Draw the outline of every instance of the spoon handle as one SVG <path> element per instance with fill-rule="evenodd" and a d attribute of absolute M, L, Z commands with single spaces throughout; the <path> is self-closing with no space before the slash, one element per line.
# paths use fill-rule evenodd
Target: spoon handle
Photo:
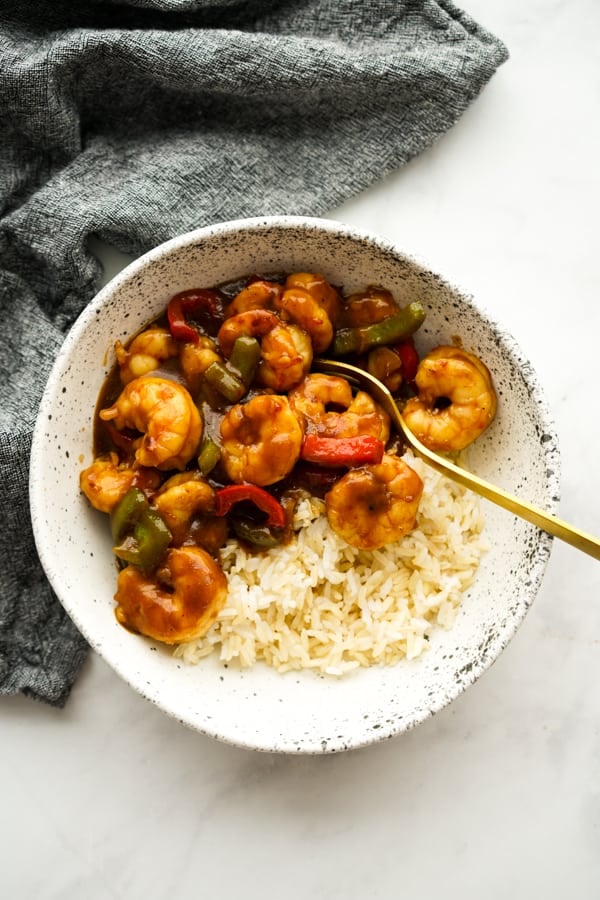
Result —
<path fill-rule="evenodd" d="M 429 450 L 412 434 L 394 403 L 395 413 L 394 418 L 408 442 L 416 453 L 427 461 L 433 468 L 476 493 L 531 523 L 550 534 L 566 542 L 596 559 L 600 559 L 600 539 L 585 532 L 517 497 L 467 471 Z"/>

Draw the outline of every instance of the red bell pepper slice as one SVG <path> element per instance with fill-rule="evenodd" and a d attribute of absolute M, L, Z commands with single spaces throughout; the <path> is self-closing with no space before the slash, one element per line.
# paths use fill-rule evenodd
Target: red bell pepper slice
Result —
<path fill-rule="evenodd" d="M 371 435 L 364 435 L 347 438 L 338 438 L 324 437 L 309 433 L 304 439 L 301 450 L 301 459 L 326 466 L 356 466 L 380 463 L 383 456 L 384 450 L 384 443 L 379 439 Z"/>
<path fill-rule="evenodd" d="M 215 497 L 216 509 L 216 516 L 226 516 L 234 504 L 243 501 L 251 501 L 263 512 L 267 514 L 266 524 L 275 527 L 284 527 L 286 523 L 286 517 L 285 510 L 276 498 L 264 489 L 253 484 L 244 483 L 240 484 L 229 485 L 218 490 Z"/>
<path fill-rule="evenodd" d="M 221 296 L 217 291 L 205 289 L 191 289 L 172 296 L 167 308 L 167 316 L 171 333 L 175 339 L 194 343 L 198 343 L 199 335 L 196 329 L 188 323 L 187 316 L 198 318 L 209 333 L 216 333 L 223 317 L 223 301 Z"/>
<path fill-rule="evenodd" d="M 413 338 L 409 337 L 395 345 L 394 349 L 399 356 L 401 361 L 403 379 L 407 382 L 413 382 L 416 375 L 419 363 L 419 358 L 415 346 Z"/>

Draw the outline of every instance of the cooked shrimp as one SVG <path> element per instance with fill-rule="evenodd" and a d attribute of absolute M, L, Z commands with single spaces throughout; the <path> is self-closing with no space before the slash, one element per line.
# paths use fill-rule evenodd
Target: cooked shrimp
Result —
<path fill-rule="evenodd" d="M 199 391 L 203 376 L 207 368 L 214 362 L 221 362 L 222 358 L 218 353 L 215 341 L 207 336 L 199 335 L 196 343 L 189 341 L 184 342 L 180 351 L 180 359 L 181 367 L 186 379 L 187 384 L 191 392 L 195 394 Z"/>
<path fill-rule="evenodd" d="M 350 295 L 345 301 L 343 314 L 344 324 L 351 327 L 358 327 L 377 323 L 397 313 L 399 308 L 390 290 L 375 286 L 370 286 L 365 290 Z"/>
<path fill-rule="evenodd" d="M 163 567 L 153 576 L 148 576 L 135 566 L 128 566 L 119 573 L 115 598 L 118 604 L 115 611 L 118 622 L 131 630 L 167 644 L 174 644 L 197 639 L 206 633 L 217 617 L 226 600 L 227 590 L 227 580 L 221 568 L 206 551 L 198 547 L 183 547 L 169 550 Z"/>
<path fill-rule="evenodd" d="M 308 291 L 326 312 L 331 322 L 335 325 L 341 315 L 342 307 L 342 298 L 337 289 L 333 286 L 320 274 L 303 272 L 297 272 L 288 276 L 285 283 L 285 289 L 298 287 Z"/>
<path fill-rule="evenodd" d="M 242 335 L 254 337 L 261 340 L 261 359 L 257 379 L 263 385 L 279 391 L 286 391 L 299 383 L 310 368 L 312 361 L 312 348 L 310 340 L 301 329 L 282 321 L 275 313 L 265 309 L 252 309 L 225 320 L 218 334 L 219 346 L 226 357 L 230 357 L 236 339 Z"/>
<path fill-rule="evenodd" d="M 230 480 L 237 483 L 247 481 L 260 486 L 270 485 L 284 478 L 292 469 L 299 457 L 303 438 L 303 431 L 285 396 L 264 394 L 255 396 L 246 403 L 234 406 L 226 414 L 221 422 L 222 452 L 221 461 Z"/>
<path fill-rule="evenodd" d="M 424 484 L 418 474 L 399 457 L 385 453 L 381 463 L 349 470 L 326 495 L 325 499 L 328 521 L 333 530 L 351 545 L 360 549 L 373 550 L 398 540 L 414 528 L 416 524 L 416 516 Z"/>
<path fill-rule="evenodd" d="M 257 280 L 250 283 L 237 294 L 229 305 L 225 308 L 225 319 L 250 310 L 262 308 L 272 310 L 274 306 L 275 299 L 280 296 L 283 290 L 283 286 L 278 283 L 265 280 Z"/>
<path fill-rule="evenodd" d="M 105 513 L 111 513 L 130 488 L 134 486 L 153 489 L 159 485 L 160 475 L 152 469 L 132 467 L 126 463 L 120 462 L 117 454 L 113 452 L 105 456 L 96 458 L 92 464 L 80 473 L 80 488 L 93 507 Z"/>
<path fill-rule="evenodd" d="M 153 498 L 153 504 L 160 514 L 172 535 L 174 544 L 179 545 L 187 538 L 192 520 L 197 514 L 215 514 L 215 491 L 199 472 L 183 472 L 170 477 L 162 486 Z"/>
<path fill-rule="evenodd" d="M 279 392 L 287 391 L 299 384 L 310 369 L 313 357 L 312 345 L 308 334 L 302 329 L 290 324 L 280 324 L 267 333 L 261 343 L 261 362 L 258 373 L 258 381 L 263 385 Z"/>
<path fill-rule="evenodd" d="M 222 353 L 227 358 L 231 355 L 236 339 L 243 335 L 261 339 L 282 322 L 273 311 L 265 309 L 252 309 L 238 314 L 225 320 L 218 333 L 218 343 Z"/>
<path fill-rule="evenodd" d="M 155 467 L 162 470 L 183 469 L 195 453 L 202 434 L 202 420 L 199 412 L 186 388 L 176 382 L 152 376 L 142 376 L 128 383 L 114 404 L 110 407 L 100 411 L 98 416 L 105 421 L 113 421 L 118 429 L 130 427 L 144 434 L 137 444 L 135 458 L 140 465 Z"/>
<path fill-rule="evenodd" d="M 119 340 L 115 345 L 115 351 L 120 372 L 121 381 L 126 384 L 135 378 L 146 374 L 159 368 L 162 362 L 177 356 L 179 352 L 179 346 L 168 330 L 157 326 L 151 326 L 137 335 L 126 349 Z"/>
<path fill-rule="evenodd" d="M 439 346 L 420 361 L 415 380 L 419 395 L 409 400 L 405 406 L 403 413 L 407 426 L 425 446 L 435 451 L 460 451 L 475 440 L 491 423 L 496 412 L 497 400 L 489 370 L 476 356 L 456 346 Z"/>
<path fill-rule="evenodd" d="M 390 433 L 390 423 L 388 414 L 374 402 L 370 395 L 361 390 L 353 397 L 351 386 L 344 378 L 317 373 L 307 375 L 300 385 L 289 393 L 290 406 L 299 416 L 303 416 L 307 424 L 307 431 L 327 437 L 347 438 L 362 435 L 372 435 L 386 443 Z"/>
<path fill-rule="evenodd" d="M 333 324 L 324 306 L 321 305 L 309 291 L 301 287 L 289 287 L 284 290 L 282 294 L 275 302 L 275 307 L 281 314 L 283 318 L 291 321 L 306 331 L 310 337 L 315 353 L 321 353 L 329 346 L 333 338 Z"/>

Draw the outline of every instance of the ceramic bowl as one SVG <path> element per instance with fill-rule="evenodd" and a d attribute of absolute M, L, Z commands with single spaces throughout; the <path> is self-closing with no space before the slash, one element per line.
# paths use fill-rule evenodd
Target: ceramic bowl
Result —
<path fill-rule="evenodd" d="M 130 264 L 97 295 L 72 328 L 55 363 L 40 408 L 32 447 L 30 489 L 33 526 L 40 558 L 56 594 L 93 649 L 136 691 L 184 724 L 226 742 L 265 751 L 319 753 L 359 747 L 396 735 L 422 722 L 458 696 L 490 666 L 514 634 L 537 594 L 551 548 L 551 537 L 504 511 L 485 502 L 486 533 L 491 547 L 483 559 L 474 584 L 466 594 L 452 630 L 434 630 L 428 651 L 416 660 L 391 667 L 362 668 L 338 680 L 306 672 L 281 675 L 261 663 L 248 670 L 225 667 L 213 656 L 192 667 L 173 657 L 169 649 L 125 630 L 114 619 L 115 569 L 106 517 L 93 510 L 78 490 L 79 471 L 92 460 L 92 424 L 98 393 L 113 360 L 114 340 L 128 338 L 163 309 L 171 295 L 188 287 L 216 285 L 252 272 L 312 270 L 350 291 L 374 282 L 389 287 L 402 304 L 418 296 L 429 312 L 418 339 L 424 349 L 461 335 L 464 345 L 485 360 L 494 377 L 500 403 L 495 421 L 471 449 L 470 464 L 474 472 L 549 511 L 555 513 L 559 491 L 559 463 L 556 437 L 536 375 L 512 338 L 469 299 L 432 272 L 381 239 L 333 221 L 293 217 L 249 219 L 207 227 L 168 241 Z"/>

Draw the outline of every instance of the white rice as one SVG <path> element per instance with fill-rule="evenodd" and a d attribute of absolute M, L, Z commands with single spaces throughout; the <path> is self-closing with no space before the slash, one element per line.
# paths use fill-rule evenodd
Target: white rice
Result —
<path fill-rule="evenodd" d="M 429 634 L 434 627 L 451 628 L 464 591 L 472 584 L 486 542 L 482 537 L 483 519 L 476 496 L 433 470 L 407 452 L 404 457 L 425 482 L 416 529 L 401 540 L 376 551 L 355 550 L 328 527 L 323 501 L 308 497 L 299 503 L 295 520 L 296 536 L 290 543 L 259 554 L 248 553 L 233 539 L 223 548 L 221 560 L 229 582 L 228 599 L 214 626 L 202 639 L 179 646 L 174 653 L 188 663 L 195 664 L 215 651 L 222 662 L 248 668 L 260 660 L 282 672 L 312 668 L 325 675 L 339 676 L 360 666 L 395 663 L 403 658 L 414 659 L 427 649 Z"/>

